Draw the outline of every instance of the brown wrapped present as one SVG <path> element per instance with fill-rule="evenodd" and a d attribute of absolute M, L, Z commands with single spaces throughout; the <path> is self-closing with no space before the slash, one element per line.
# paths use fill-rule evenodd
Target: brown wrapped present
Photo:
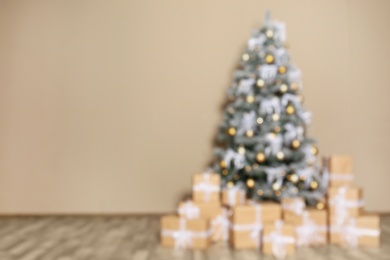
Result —
<path fill-rule="evenodd" d="M 221 179 L 219 174 L 207 173 L 202 173 L 198 174 L 194 174 L 192 182 L 193 198 L 194 202 L 220 202 L 220 191 Z"/>
<path fill-rule="evenodd" d="M 292 221 L 292 224 L 301 220 L 302 214 L 305 208 L 305 202 L 303 198 L 299 197 L 287 197 L 281 199 L 281 203 L 283 219 L 284 219 L 288 218 L 291 223 Z M 293 219 L 295 218 L 296 220 Z"/>
<path fill-rule="evenodd" d="M 380 219 L 378 215 L 362 215 L 364 216 L 352 217 L 350 218 L 341 225 L 336 222 L 334 218 L 331 219 L 330 234 L 330 243 L 335 244 L 342 245 L 350 247 L 380 247 Z"/>
<path fill-rule="evenodd" d="M 279 259 L 283 259 L 286 256 L 290 256 L 295 254 L 295 241 L 296 243 L 294 226 L 289 224 L 284 224 L 283 221 L 277 221 L 273 224 L 268 224 L 264 226 L 263 235 L 263 241 L 262 252 L 266 255 L 273 255 Z"/>
<path fill-rule="evenodd" d="M 211 223 L 211 237 L 213 241 L 227 241 L 228 239 L 229 222 L 227 209 L 223 208 L 219 202 L 215 203 L 193 202 L 190 200 L 179 203 L 178 212 L 179 216 L 189 219 L 203 218 L 210 219 Z"/>
<path fill-rule="evenodd" d="M 197 249 L 206 249 L 210 242 L 210 228 L 208 219 L 191 219 L 191 220 L 172 215 L 171 215 L 161 217 L 161 242 L 162 246 L 182 249 L 186 248 Z"/>
<path fill-rule="evenodd" d="M 340 186 L 351 185 L 353 182 L 354 177 L 353 172 L 353 160 L 351 156 L 335 155 L 333 155 L 329 157 L 328 165 L 329 175 L 329 186 Z"/>
<path fill-rule="evenodd" d="M 222 190 L 222 204 L 226 206 L 232 207 L 245 204 L 246 194 L 246 193 L 245 189 L 237 185 L 232 187 L 227 187 L 223 189 Z"/>
<path fill-rule="evenodd" d="M 360 215 L 363 211 L 364 202 L 362 198 L 363 198 L 363 192 L 361 188 L 357 187 L 348 187 L 342 186 L 344 187 L 330 187 L 328 191 L 328 197 L 329 209 L 330 217 L 336 218 L 340 223 L 349 216 L 355 217 Z"/>
<path fill-rule="evenodd" d="M 236 206 L 233 210 L 233 214 L 231 217 L 231 226 L 229 240 L 232 246 L 236 249 L 252 249 L 260 247 L 260 240 L 263 224 L 267 223 L 271 223 L 275 221 L 281 219 L 281 209 L 279 204 L 275 203 L 268 202 L 262 203 L 258 203 L 250 202 L 249 204 Z"/>
<path fill-rule="evenodd" d="M 284 219 L 285 223 L 291 224 L 295 226 L 297 242 L 297 246 L 318 245 L 325 245 L 327 242 L 327 211 L 323 210 L 311 209 L 306 209 L 300 216 L 289 214 Z"/>

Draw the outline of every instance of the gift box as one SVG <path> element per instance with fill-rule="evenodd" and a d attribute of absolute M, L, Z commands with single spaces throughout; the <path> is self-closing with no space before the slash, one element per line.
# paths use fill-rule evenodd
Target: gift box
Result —
<path fill-rule="evenodd" d="M 339 220 L 340 224 L 349 216 L 353 216 L 355 217 L 361 215 L 363 211 L 364 202 L 363 199 L 363 191 L 361 188 L 353 186 L 349 187 L 342 186 L 344 187 L 330 187 L 328 191 L 328 197 L 329 211 L 330 217 Z"/>
<path fill-rule="evenodd" d="M 179 216 L 184 217 L 188 219 L 205 218 L 210 220 L 211 238 L 212 241 L 228 241 L 229 222 L 228 215 L 228 210 L 222 206 L 219 202 L 212 203 L 198 202 L 194 202 L 189 200 L 184 202 L 179 203 L 178 210 Z"/>
<path fill-rule="evenodd" d="M 233 210 L 233 213 L 231 217 L 231 228 L 229 232 L 229 240 L 231 245 L 236 249 L 254 249 L 260 247 L 260 241 L 262 228 L 265 223 L 271 223 L 275 221 L 281 219 L 281 209 L 279 204 L 275 203 L 268 202 L 260 203 L 249 202 L 248 204 L 236 206 Z"/>
<path fill-rule="evenodd" d="M 380 247 L 380 219 L 378 215 L 362 215 L 364 216 L 351 217 L 341 225 L 340 225 L 331 218 L 330 233 L 330 243 L 335 244 L 342 245 L 350 247 Z"/>
<path fill-rule="evenodd" d="M 161 217 L 161 242 L 162 246 L 181 249 L 185 249 L 189 248 L 194 249 L 206 249 L 210 243 L 210 225 L 209 220 L 201 218 L 197 219 L 188 219 L 173 215 L 169 215 Z"/>
<path fill-rule="evenodd" d="M 220 202 L 220 193 L 221 179 L 219 174 L 207 173 L 202 173 L 198 174 L 194 174 L 192 181 L 192 194 L 194 202 Z"/>
<path fill-rule="evenodd" d="M 327 244 L 327 210 L 310 209 L 306 209 L 300 216 L 289 214 L 284 218 L 284 222 L 295 226 L 296 236 L 296 242 L 297 246 L 312 246 L 323 245 Z"/>
<path fill-rule="evenodd" d="M 335 155 L 333 155 L 329 157 L 328 167 L 329 173 L 329 186 L 338 186 L 351 185 L 353 182 L 354 177 L 353 172 L 353 160 L 351 156 Z"/>
<path fill-rule="evenodd" d="M 277 221 L 273 224 L 265 224 L 263 232 L 263 241 L 262 250 L 263 254 L 268 255 L 274 255 L 277 259 L 282 259 L 286 256 L 290 256 L 295 254 L 295 242 L 296 242 L 294 226 L 289 224 L 286 224 L 282 221 Z"/>
<path fill-rule="evenodd" d="M 245 204 L 246 197 L 246 193 L 245 189 L 241 187 L 236 185 L 237 186 L 230 187 L 226 187 L 223 189 L 222 190 L 222 204 L 226 206 L 232 207 Z"/>
<path fill-rule="evenodd" d="M 281 199 L 282 214 L 283 218 L 284 219 L 288 218 L 290 222 L 294 222 L 292 223 L 298 222 L 301 220 L 302 214 L 306 207 L 304 199 L 300 197 L 287 197 Z M 295 218 L 296 220 L 293 219 Z"/>

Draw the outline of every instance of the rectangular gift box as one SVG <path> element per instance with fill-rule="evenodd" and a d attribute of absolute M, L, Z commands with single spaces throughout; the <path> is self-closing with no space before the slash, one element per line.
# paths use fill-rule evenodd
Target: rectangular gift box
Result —
<path fill-rule="evenodd" d="M 211 173 L 199 173 L 193 175 L 192 182 L 192 195 L 193 201 L 198 202 L 220 202 L 220 194 L 221 178 L 219 174 Z"/>
<path fill-rule="evenodd" d="M 342 245 L 352 247 L 366 247 L 375 248 L 380 246 L 380 219 L 379 215 L 364 215 L 356 217 L 351 217 L 340 226 L 337 222 L 335 218 L 331 218 L 330 225 L 330 240 L 331 244 Z"/>
<path fill-rule="evenodd" d="M 327 237 L 328 231 L 327 224 L 328 226 L 327 210 L 310 209 L 306 209 L 301 215 L 297 216 L 292 214 L 288 215 L 284 218 L 285 223 L 294 225 L 296 232 L 297 244 L 298 246 L 317 245 L 323 245 L 327 244 Z"/>
<path fill-rule="evenodd" d="M 333 155 L 329 157 L 329 186 L 338 186 L 351 185 L 353 182 L 353 159 L 351 156 L 343 155 Z"/>
<path fill-rule="evenodd" d="M 210 243 L 210 225 L 209 220 L 201 218 L 197 219 L 188 219 L 173 215 L 169 215 L 161 217 L 161 242 L 162 246 L 174 248 L 181 248 L 202 249 L 206 249 Z"/>
<path fill-rule="evenodd" d="M 236 249 L 255 249 L 260 247 L 260 241 L 262 228 L 265 223 L 271 223 L 275 221 L 281 219 L 281 209 L 280 205 L 276 203 L 268 202 L 258 203 L 250 202 L 245 205 L 241 205 L 237 206 L 233 209 L 233 213 L 231 217 L 231 226 L 229 240 L 231 245 Z"/>
<path fill-rule="evenodd" d="M 301 220 L 301 216 L 306 206 L 305 203 L 304 199 L 300 197 L 287 197 L 281 199 L 282 215 L 284 220 L 288 219 L 290 223 L 291 222 L 298 222 Z"/>
<path fill-rule="evenodd" d="M 364 206 L 363 195 L 363 190 L 359 187 L 353 186 L 347 187 L 343 186 L 341 187 L 330 187 L 328 191 L 328 195 L 329 213 L 330 217 L 336 217 L 339 219 L 342 217 L 352 216 L 355 217 L 361 215 L 363 211 Z"/>
<path fill-rule="evenodd" d="M 275 255 L 278 259 L 282 259 L 286 256 L 290 256 L 295 254 L 295 250 L 296 250 L 295 246 L 296 240 L 294 226 L 292 225 L 283 223 L 283 221 L 277 221 L 273 224 L 268 224 L 264 225 L 262 250 L 263 254 L 268 255 Z"/>
<path fill-rule="evenodd" d="M 246 191 L 242 188 L 235 186 L 231 187 L 225 187 L 224 190 L 223 188 L 221 193 L 222 199 L 222 204 L 226 206 L 232 207 L 245 204 L 246 198 Z"/>

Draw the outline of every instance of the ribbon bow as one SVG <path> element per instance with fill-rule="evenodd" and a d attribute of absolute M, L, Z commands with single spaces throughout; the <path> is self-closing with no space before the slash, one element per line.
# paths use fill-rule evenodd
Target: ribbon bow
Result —
<path fill-rule="evenodd" d="M 215 218 L 211 221 L 211 225 L 213 228 L 214 240 L 218 240 L 218 238 L 220 238 L 224 241 L 227 241 L 229 236 L 229 229 L 230 223 L 228 217 L 228 210 L 225 208 L 223 208 L 222 213 Z"/>
<path fill-rule="evenodd" d="M 210 177 L 210 173 L 204 173 L 203 176 L 203 181 L 193 186 L 193 190 L 196 191 L 200 191 L 204 192 L 204 197 L 206 202 L 207 201 L 209 200 L 212 193 L 215 192 L 219 192 L 220 190 L 220 186 L 209 182 Z"/>
<path fill-rule="evenodd" d="M 241 124 L 237 132 L 240 135 L 244 134 L 247 130 L 254 130 L 256 125 L 256 113 L 253 111 L 249 112 L 251 113 L 247 113 L 243 115 L 243 120 L 242 118 Z"/>
<path fill-rule="evenodd" d="M 317 226 L 314 221 L 311 220 L 307 211 L 304 211 L 302 217 L 303 217 L 303 221 L 302 226 L 300 226 L 296 228 L 296 232 L 298 236 L 297 241 L 297 245 L 300 246 L 308 245 L 312 243 L 317 243 L 322 242 L 324 241 L 324 237 L 319 234 L 318 232 L 321 228 Z M 325 229 L 324 231 L 327 231 L 326 230 L 326 226 L 321 229 Z"/>
<path fill-rule="evenodd" d="M 251 78 L 247 79 L 241 79 L 238 86 L 237 93 L 238 94 L 247 94 L 251 92 L 252 88 L 252 87 L 255 83 L 255 79 Z"/>
<path fill-rule="evenodd" d="M 268 84 L 272 83 L 275 79 L 277 74 L 277 71 L 278 69 L 276 65 L 261 65 L 259 71 L 260 77 Z"/>
<path fill-rule="evenodd" d="M 279 259 L 283 259 L 287 256 L 287 251 L 286 244 L 291 244 L 295 243 L 295 241 L 294 237 L 284 236 L 282 233 L 282 229 L 284 224 L 283 221 L 276 221 L 275 224 L 275 230 L 270 233 L 269 235 L 264 237 L 264 242 L 272 243 L 272 252 L 275 257 Z"/>
<path fill-rule="evenodd" d="M 235 206 L 237 203 L 237 193 L 239 197 L 239 203 L 241 204 L 244 202 L 245 198 L 245 191 L 241 186 L 237 185 L 234 186 L 226 189 L 228 202 L 229 206 Z"/>
<path fill-rule="evenodd" d="M 226 162 L 227 166 L 227 168 L 231 168 L 230 167 L 231 162 L 233 159 L 234 165 L 237 169 L 240 169 L 244 167 L 245 165 L 245 156 L 238 153 L 231 149 L 228 149 L 224 157 L 224 161 Z"/>
<path fill-rule="evenodd" d="M 343 227 L 342 234 L 342 238 L 346 243 L 346 245 L 350 247 L 355 248 L 358 246 L 359 242 L 359 237 L 362 236 L 377 236 L 381 235 L 379 230 L 371 229 L 358 228 L 356 225 L 356 221 L 354 218 L 350 218 L 347 224 L 344 229 Z"/>
<path fill-rule="evenodd" d="M 267 142 L 269 146 L 267 147 L 266 147 L 265 151 L 267 154 L 268 155 L 272 153 L 272 154 L 276 154 L 277 153 L 282 149 L 283 145 L 283 139 L 282 135 L 278 134 L 271 133 L 267 133 L 265 137 Z"/>
<path fill-rule="evenodd" d="M 265 98 L 260 101 L 259 112 L 261 114 L 267 114 L 269 115 L 274 113 L 279 114 L 281 113 L 281 106 L 279 101 L 278 98 L 274 97 L 272 98 Z"/>
<path fill-rule="evenodd" d="M 195 206 L 191 200 L 189 200 L 185 202 L 178 208 L 178 212 L 180 216 L 184 216 L 188 219 L 200 218 L 200 210 L 196 205 Z"/>

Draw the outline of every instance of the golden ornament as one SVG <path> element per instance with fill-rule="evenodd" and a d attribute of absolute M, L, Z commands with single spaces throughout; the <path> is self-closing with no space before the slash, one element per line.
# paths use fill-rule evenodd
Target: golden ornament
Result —
<path fill-rule="evenodd" d="M 297 83 L 293 83 L 291 84 L 291 88 L 293 91 L 297 91 L 299 89 L 299 85 Z"/>
<path fill-rule="evenodd" d="M 245 53 L 246 54 L 243 54 L 242 58 L 244 61 L 248 61 L 250 58 L 249 54 Z"/>
<path fill-rule="evenodd" d="M 228 176 L 228 172 L 229 173 L 227 169 L 223 169 L 222 172 L 222 174 L 226 176 L 227 174 Z"/>
<path fill-rule="evenodd" d="M 266 31 L 266 35 L 268 38 L 272 38 L 274 34 L 273 31 L 269 29 L 269 30 Z"/>
<path fill-rule="evenodd" d="M 258 79 L 257 82 L 257 86 L 261 88 L 265 86 L 265 84 L 264 80 L 260 79 Z"/>
<path fill-rule="evenodd" d="M 259 117 L 260 118 L 256 118 L 258 119 L 256 120 L 259 125 L 263 123 L 264 122 L 263 118 Z"/>
<path fill-rule="evenodd" d="M 306 180 L 306 176 L 305 175 L 301 175 L 300 178 L 300 180 L 305 181 Z"/>
<path fill-rule="evenodd" d="M 248 95 L 246 99 L 248 103 L 253 103 L 255 99 L 254 100 L 254 96 L 250 95 L 249 96 Z"/>
<path fill-rule="evenodd" d="M 236 129 L 234 127 L 230 127 L 228 130 L 228 134 L 231 136 L 234 136 L 236 133 Z"/>
<path fill-rule="evenodd" d="M 312 151 L 310 152 L 314 155 L 317 155 L 319 151 L 317 147 L 316 146 L 312 146 L 310 151 Z"/>
<path fill-rule="evenodd" d="M 277 182 L 275 182 L 272 186 L 273 190 L 279 190 L 281 187 L 281 185 Z"/>
<path fill-rule="evenodd" d="M 264 162 L 266 158 L 264 153 L 261 152 L 257 153 L 256 158 L 256 159 L 259 163 L 263 163 Z"/>
<path fill-rule="evenodd" d="M 276 156 L 278 160 L 283 160 L 284 158 L 284 153 L 281 151 L 277 153 Z"/>
<path fill-rule="evenodd" d="M 318 182 L 316 181 L 312 181 L 310 185 L 311 188 L 313 189 L 317 189 L 318 187 Z"/>
<path fill-rule="evenodd" d="M 297 183 L 299 179 L 297 174 L 292 174 L 291 176 L 290 174 L 290 179 L 293 183 Z"/>
<path fill-rule="evenodd" d="M 280 119 L 280 115 L 275 113 L 275 114 L 272 115 L 272 120 L 274 121 L 278 121 Z"/>
<path fill-rule="evenodd" d="M 283 93 L 287 91 L 288 89 L 287 85 L 286 84 L 282 84 L 280 87 L 280 92 Z"/>
<path fill-rule="evenodd" d="M 230 180 L 227 184 L 227 188 L 228 187 L 230 188 L 234 186 L 234 183 L 231 181 Z"/>
<path fill-rule="evenodd" d="M 281 131 L 281 127 L 279 126 L 275 126 L 274 130 L 277 134 L 278 133 Z"/>
<path fill-rule="evenodd" d="M 288 105 L 286 108 L 286 113 L 289 115 L 293 114 L 295 112 L 295 108 L 291 105 Z"/>
<path fill-rule="evenodd" d="M 252 130 L 248 130 L 247 132 L 246 130 L 246 136 L 250 138 L 253 137 L 254 133 Z"/>
<path fill-rule="evenodd" d="M 249 165 L 247 165 L 246 167 L 245 165 L 245 170 L 246 172 L 250 172 L 252 169 L 253 168 Z"/>
<path fill-rule="evenodd" d="M 268 54 L 265 59 L 267 60 L 265 61 L 269 64 L 273 63 L 274 59 L 273 55 L 269 54 Z"/>
<path fill-rule="evenodd" d="M 278 69 L 278 70 L 280 74 L 284 74 L 286 71 L 286 67 L 284 66 L 280 66 Z"/>
<path fill-rule="evenodd" d="M 242 155 L 245 154 L 245 150 L 246 151 L 244 146 L 240 146 L 238 149 L 238 153 Z"/>
<path fill-rule="evenodd" d="M 298 149 L 300 146 L 300 141 L 296 139 L 292 141 L 291 146 L 293 149 Z"/>
<path fill-rule="evenodd" d="M 255 181 L 252 179 L 248 179 L 246 182 L 247 187 L 249 188 L 253 188 L 255 184 Z"/>
<path fill-rule="evenodd" d="M 322 210 L 326 207 L 325 206 L 323 202 L 318 202 L 316 206 L 316 207 L 318 210 Z"/>
<path fill-rule="evenodd" d="M 227 166 L 226 162 L 223 160 L 221 160 L 220 163 L 220 167 L 222 168 L 226 168 Z"/>
<path fill-rule="evenodd" d="M 257 194 L 258 196 L 262 196 L 264 194 L 263 190 L 259 189 L 258 191 L 257 189 Z"/>

